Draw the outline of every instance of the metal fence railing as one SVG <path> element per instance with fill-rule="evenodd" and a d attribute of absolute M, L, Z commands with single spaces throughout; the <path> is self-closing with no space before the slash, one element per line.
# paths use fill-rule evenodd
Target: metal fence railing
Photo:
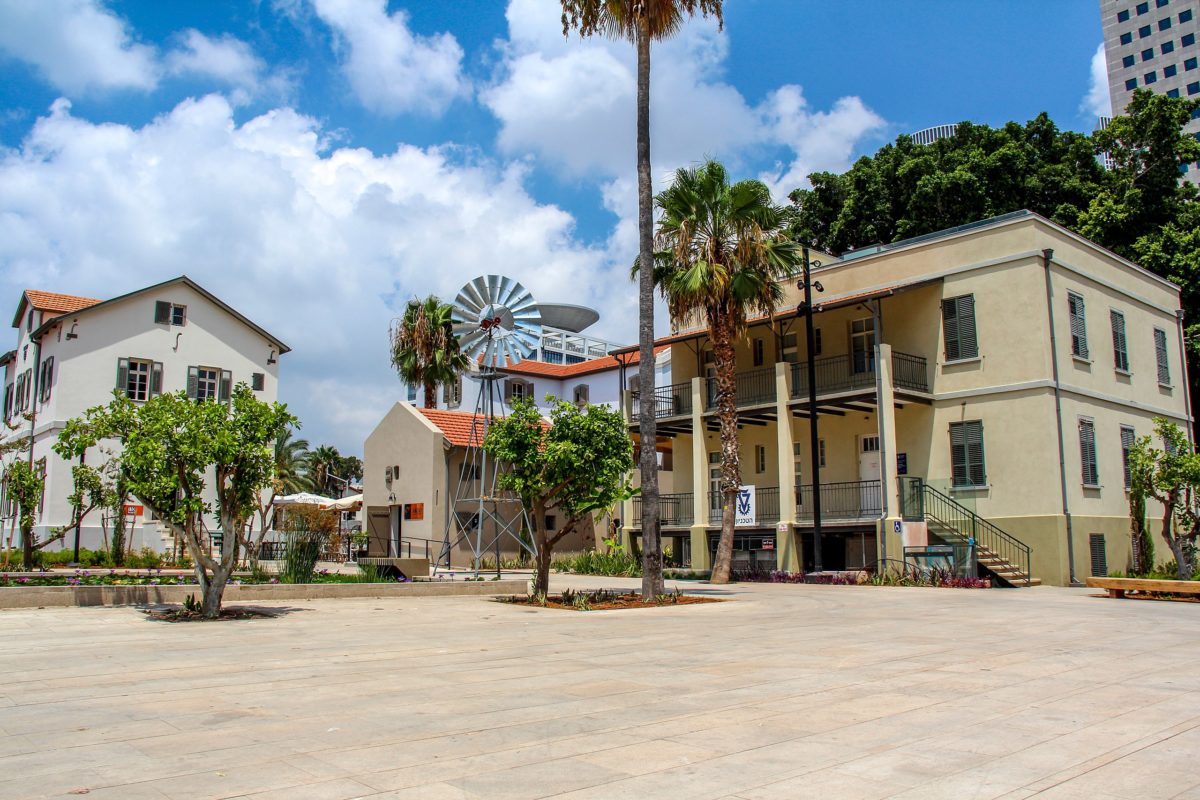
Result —
<path fill-rule="evenodd" d="M 737 373 L 735 378 L 736 406 L 741 407 L 773 402 L 776 396 L 775 371 L 773 366 Z M 711 410 L 716 407 L 718 398 L 718 383 L 716 377 L 706 378 L 705 391 L 706 410 Z"/>
<path fill-rule="evenodd" d="M 661 527 L 675 527 L 689 525 L 693 522 L 693 493 L 672 493 L 659 495 L 660 523 Z M 642 500 L 640 496 L 633 499 L 633 510 L 634 518 L 630 521 L 633 527 L 641 527 L 641 520 Z"/>
<path fill-rule="evenodd" d="M 690 384 L 686 383 L 679 383 L 671 385 L 656 387 L 653 392 L 653 401 L 654 415 L 656 419 L 687 415 L 692 412 L 692 402 Z M 635 423 L 640 416 L 641 404 L 640 392 L 633 392 L 632 397 L 633 403 L 632 414 Z"/>
<path fill-rule="evenodd" d="M 877 519 L 882 516 L 882 497 L 880 480 L 869 481 L 834 482 L 820 485 L 821 514 L 822 520 Z M 797 520 L 812 520 L 814 516 L 814 500 L 813 485 L 808 484 L 796 486 Z"/>

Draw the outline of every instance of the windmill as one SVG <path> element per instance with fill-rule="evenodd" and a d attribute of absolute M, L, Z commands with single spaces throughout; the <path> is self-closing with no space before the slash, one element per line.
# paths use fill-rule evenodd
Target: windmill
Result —
<path fill-rule="evenodd" d="M 451 553 L 456 546 L 465 542 L 472 552 L 472 567 L 478 574 L 484 553 L 494 552 L 499 573 L 501 542 L 509 538 L 532 555 L 534 546 L 520 535 L 531 527 L 519 498 L 497 487 L 499 464 L 489 461 L 483 446 L 491 420 L 503 413 L 503 401 L 499 402 L 499 367 L 518 363 L 536 349 L 542 333 L 541 315 L 533 296 L 518 282 L 504 276 L 488 275 L 474 278 L 461 289 L 452 306 L 453 331 L 459 340 L 460 350 L 474 362 L 478 362 L 480 391 L 475 406 L 467 449 L 457 471 L 457 484 L 435 570 L 450 569 Z"/>

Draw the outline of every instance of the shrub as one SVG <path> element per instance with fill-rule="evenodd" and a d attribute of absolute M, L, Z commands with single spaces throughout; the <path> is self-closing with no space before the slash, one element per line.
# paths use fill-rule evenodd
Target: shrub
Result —
<path fill-rule="evenodd" d="M 301 521 L 296 529 L 285 532 L 285 548 L 283 564 L 279 577 L 281 582 L 292 584 L 311 583 L 314 577 L 316 564 L 320 557 L 322 546 L 322 537 L 319 531 L 311 530 Z"/>
<path fill-rule="evenodd" d="M 606 552 L 591 550 L 573 554 L 565 554 L 553 560 L 551 566 L 556 571 L 575 574 L 614 577 L 642 577 L 642 566 L 640 560 L 632 554 L 622 548 L 615 547 Z"/>

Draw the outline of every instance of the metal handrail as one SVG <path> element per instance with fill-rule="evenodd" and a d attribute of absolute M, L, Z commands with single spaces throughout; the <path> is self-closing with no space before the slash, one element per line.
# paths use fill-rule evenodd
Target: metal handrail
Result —
<path fill-rule="evenodd" d="M 1031 547 L 920 479 L 907 479 L 907 485 L 901 484 L 902 515 L 906 520 L 917 515 L 912 503 L 919 499 L 920 518 L 938 523 L 964 539 L 974 540 L 977 548 L 984 550 L 1014 566 L 1024 577 L 1026 585 L 1031 585 Z"/>
<path fill-rule="evenodd" d="M 658 419 L 676 416 L 689 415 L 692 411 L 692 401 L 690 383 L 679 383 L 671 385 L 656 387 L 653 392 L 654 416 Z M 635 423 L 640 415 L 640 393 L 636 391 L 632 393 L 633 405 L 632 412 Z"/>
<path fill-rule="evenodd" d="M 835 355 L 814 360 L 814 371 L 818 393 L 833 393 L 875 387 L 876 364 L 873 357 L 866 357 L 859 361 L 850 355 Z M 893 386 L 917 391 L 928 391 L 929 387 L 927 360 L 921 356 L 892 351 L 892 370 Z M 806 363 L 792 363 L 792 398 L 808 397 L 808 372 Z"/>
<path fill-rule="evenodd" d="M 755 525 L 778 522 L 781 518 L 780 507 L 780 486 L 757 486 L 755 493 L 756 518 Z M 723 507 L 718 503 L 715 507 L 710 506 L 709 513 L 709 524 L 714 525 L 722 523 Z"/>
<path fill-rule="evenodd" d="M 821 514 L 823 519 L 879 519 L 882 515 L 882 500 L 881 481 L 824 482 L 820 486 Z M 813 519 L 813 486 L 810 484 L 796 485 L 796 512 L 797 520 Z"/>
<path fill-rule="evenodd" d="M 659 494 L 660 522 L 661 526 L 674 527 L 691 524 L 693 520 L 693 493 L 683 493 Z M 641 518 L 642 498 L 638 496 L 633 499 L 633 508 L 634 518 L 631 522 L 635 526 L 640 526 Z"/>
<path fill-rule="evenodd" d="M 738 407 L 774 402 L 776 396 L 775 381 L 775 368 L 771 366 L 735 374 L 735 399 Z M 714 376 L 706 378 L 705 393 L 706 411 L 716 408 L 718 397 L 718 379 Z"/>

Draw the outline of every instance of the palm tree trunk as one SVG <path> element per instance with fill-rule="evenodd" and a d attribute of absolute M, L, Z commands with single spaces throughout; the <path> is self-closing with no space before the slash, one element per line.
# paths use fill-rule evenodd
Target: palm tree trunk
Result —
<path fill-rule="evenodd" d="M 710 579 L 712 583 L 722 584 L 730 581 L 736 502 L 741 482 L 736 397 L 736 357 L 733 342 L 733 329 L 731 319 L 719 318 L 711 321 L 713 340 L 714 364 L 717 386 L 717 415 L 720 427 L 723 509 L 720 535 Z"/>
<path fill-rule="evenodd" d="M 427 381 L 423 384 L 424 402 L 424 408 L 429 409 L 437 409 L 436 383 Z"/>
<path fill-rule="evenodd" d="M 642 398 L 639 407 L 641 502 L 642 516 L 641 522 L 643 566 L 642 597 L 650 598 L 663 594 L 663 563 L 659 525 L 660 521 L 656 434 L 653 397 L 655 368 L 654 347 L 653 198 L 650 147 L 650 35 L 648 24 L 643 20 L 639 26 L 637 41 L 637 147 L 639 256 L 642 267 L 639 271 L 639 358 L 638 388 Z"/>

